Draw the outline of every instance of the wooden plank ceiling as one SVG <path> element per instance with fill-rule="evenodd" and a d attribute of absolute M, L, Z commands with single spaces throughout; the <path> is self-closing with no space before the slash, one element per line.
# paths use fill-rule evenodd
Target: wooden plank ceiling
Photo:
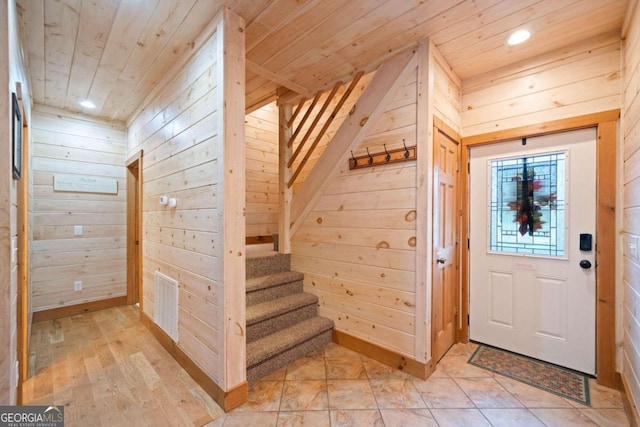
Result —
<path fill-rule="evenodd" d="M 246 23 L 246 101 L 248 110 L 275 99 L 278 88 L 282 87 L 307 96 L 338 81 L 349 81 L 356 72 L 374 70 L 387 58 L 430 37 L 455 72 L 463 79 L 606 33 L 620 32 L 629 0 L 85 0 L 17 0 L 23 45 L 30 75 L 34 102 L 117 121 L 127 121 L 177 57 L 189 50 L 192 42 L 223 4 L 244 18 Z M 507 46 L 506 39 L 512 31 L 524 26 L 534 33 L 530 41 L 515 47 Z M 84 98 L 93 101 L 98 108 L 89 111 L 78 104 Z"/>

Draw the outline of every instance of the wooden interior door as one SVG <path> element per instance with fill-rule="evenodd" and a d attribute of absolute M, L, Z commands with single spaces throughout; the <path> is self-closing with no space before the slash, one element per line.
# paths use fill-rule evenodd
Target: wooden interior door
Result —
<path fill-rule="evenodd" d="M 141 258 L 142 260 L 141 247 L 142 234 L 141 229 L 141 215 L 142 209 L 141 202 L 142 194 L 141 187 L 142 179 L 141 175 L 142 151 L 127 161 L 127 271 L 127 304 L 133 304 L 137 303 L 141 305 L 140 290 Z"/>
<path fill-rule="evenodd" d="M 459 144 L 450 138 L 438 128 L 434 126 L 433 211 L 433 253 L 432 286 L 432 356 L 435 361 L 439 360 L 454 343 L 456 338 L 457 308 L 459 281 L 458 230 L 459 215 L 458 198 Z"/>

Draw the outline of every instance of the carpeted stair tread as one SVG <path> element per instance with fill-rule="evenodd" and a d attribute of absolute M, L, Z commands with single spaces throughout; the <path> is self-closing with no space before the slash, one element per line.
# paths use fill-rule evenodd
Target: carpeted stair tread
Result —
<path fill-rule="evenodd" d="M 281 298 L 247 307 L 246 312 L 246 325 L 248 326 L 288 313 L 305 306 L 318 304 L 318 296 L 307 293 L 297 293 Z"/>
<path fill-rule="evenodd" d="M 274 252 L 269 252 L 266 254 L 260 254 L 260 256 L 250 257 L 246 258 L 246 279 L 250 279 L 282 272 L 290 271 L 291 267 L 291 259 L 289 254 L 285 254 Z"/>
<path fill-rule="evenodd" d="M 283 352 L 307 341 L 322 333 L 332 329 L 334 325 L 334 321 L 320 317 L 316 317 L 311 319 L 303 321 L 290 327 L 277 332 L 255 341 L 247 344 L 246 352 L 247 354 L 247 370 Z"/>
<path fill-rule="evenodd" d="M 287 271 L 258 277 L 246 280 L 246 291 L 247 293 L 275 286 L 300 280 L 303 280 L 304 276 L 302 273 L 291 271 Z"/>

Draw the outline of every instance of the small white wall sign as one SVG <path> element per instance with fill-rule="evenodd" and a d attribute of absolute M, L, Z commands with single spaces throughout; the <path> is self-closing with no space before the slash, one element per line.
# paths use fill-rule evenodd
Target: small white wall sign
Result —
<path fill-rule="evenodd" d="M 116 194 L 118 193 L 117 180 L 108 178 L 87 176 L 83 175 L 74 175 L 54 174 L 54 191 L 84 192 L 95 193 Z"/>

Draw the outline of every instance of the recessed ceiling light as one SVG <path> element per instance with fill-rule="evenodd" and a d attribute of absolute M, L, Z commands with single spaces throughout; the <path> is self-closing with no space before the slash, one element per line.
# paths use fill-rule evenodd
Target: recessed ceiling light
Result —
<path fill-rule="evenodd" d="M 528 31 L 523 29 L 521 30 L 515 31 L 515 32 L 511 34 L 507 42 L 508 42 L 509 45 L 516 45 L 522 43 L 527 40 L 528 40 L 531 35 L 532 34 Z"/>
<path fill-rule="evenodd" d="M 88 100 L 83 100 L 85 101 L 80 102 L 80 105 L 85 108 L 89 109 L 93 109 L 96 108 L 96 105 L 92 102 Z"/>

